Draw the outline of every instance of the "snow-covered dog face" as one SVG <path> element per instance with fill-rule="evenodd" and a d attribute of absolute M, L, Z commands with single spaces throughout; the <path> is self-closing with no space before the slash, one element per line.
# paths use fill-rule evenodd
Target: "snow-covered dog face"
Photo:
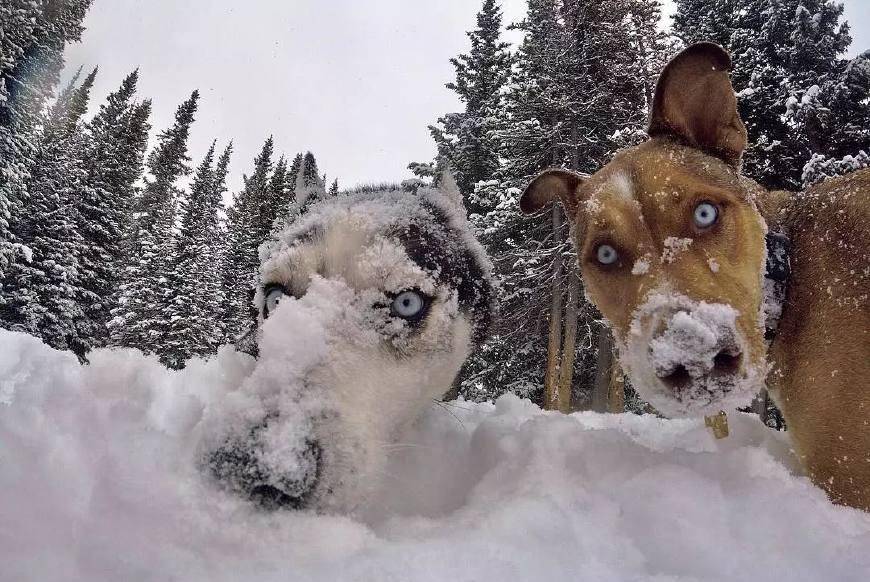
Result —
<path fill-rule="evenodd" d="M 617 154 L 611 162 L 589 178 L 558 169 L 544 173 L 529 186 L 520 202 L 524 211 L 534 211 L 558 196 L 569 215 L 587 295 L 609 321 L 618 342 L 622 362 L 639 394 L 663 413 L 673 415 L 708 413 L 750 401 L 763 377 L 765 352 L 760 317 L 766 227 L 752 200 L 759 187 L 739 176 L 739 161 L 746 139 L 727 72 L 731 61 L 721 48 L 707 44 L 695 45 L 674 58 L 660 77 L 650 129 L 652 140 Z"/>
<path fill-rule="evenodd" d="M 447 393 L 475 341 L 481 339 L 490 318 L 491 293 L 488 263 L 463 218 L 444 195 L 428 189 L 415 195 L 400 191 L 372 193 L 337 198 L 317 206 L 261 249 L 261 283 L 255 301 L 260 313 L 262 335 L 258 368 L 281 380 L 260 382 L 254 389 L 263 405 L 240 437 L 250 443 L 242 464 L 253 479 L 235 479 L 235 487 L 278 503 L 343 511 L 354 508 L 379 481 L 389 447 L 424 408 Z M 218 460 L 228 467 L 239 462 L 237 453 L 228 453 Z"/>

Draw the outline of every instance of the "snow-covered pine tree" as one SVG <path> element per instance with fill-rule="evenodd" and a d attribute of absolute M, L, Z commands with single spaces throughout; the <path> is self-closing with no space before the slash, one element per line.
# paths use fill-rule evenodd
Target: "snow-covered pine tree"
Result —
<path fill-rule="evenodd" d="M 244 227 L 245 217 L 241 211 L 239 192 L 234 194 L 232 204 L 227 208 L 225 220 L 223 225 L 224 231 L 222 252 L 220 257 L 221 303 L 219 314 L 223 327 L 224 336 L 221 343 L 226 344 L 237 344 L 244 332 L 242 319 L 237 315 L 243 307 L 243 299 L 239 297 L 240 292 L 244 296 L 244 291 L 240 289 L 238 273 L 238 265 L 241 255 L 241 232 Z"/>
<path fill-rule="evenodd" d="M 300 152 L 295 155 L 288 169 L 285 182 L 290 190 L 290 197 L 294 195 L 293 191 L 295 188 L 297 178 L 301 170 L 304 159 L 304 154 Z M 291 202 L 291 203 L 295 202 L 295 198 L 289 202 Z"/>
<path fill-rule="evenodd" d="M 807 187 L 826 178 L 843 174 L 870 166 L 870 50 L 852 59 L 841 61 L 839 70 L 807 88 L 804 92 L 790 96 L 786 103 L 787 110 L 786 117 L 790 125 L 808 141 L 811 155 L 802 169 L 802 186 Z"/>
<path fill-rule="evenodd" d="M 13 121 L 13 110 L 9 101 L 9 86 L 12 82 L 12 73 L 25 50 L 33 41 L 33 28 L 40 9 L 37 0 L 11 0 L 0 4 L 0 283 L 5 277 L 5 273 L 16 253 L 10 225 L 10 220 L 13 214 L 18 214 L 20 205 L 19 196 L 26 178 L 24 158 L 19 152 L 20 145 L 16 135 L 17 131 Z M 2 292 L 0 294 L 0 305 L 4 301 Z"/>
<path fill-rule="evenodd" d="M 166 314 L 162 311 L 172 290 L 166 287 L 166 260 L 170 256 L 177 201 L 180 191 L 177 180 L 190 173 L 187 143 L 199 99 L 199 91 L 194 91 L 189 98 L 177 108 L 174 125 L 158 135 L 158 143 L 147 159 L 148 176 L 143 190 L 134 202 L 132 227 L 129 237 L 127 265 L 121 286 L 118 306 L 112 311 L 113 319 L 108 323 L 112 345 L 137 348 L 146 353 L 161 353 L 167 324 Z"/>
<path fill-rule="evenodd" d="M 189 358 L 196 356 L 204 357 L 214 352 L 224 336 L 219 320 L 221 282 L 216 260 L 220 255 L 219 210 L 221 206 L 232 145 L 227 146 L 215 166 L 215 143 L 214 141 L 196 171 L 188 194 L 181 199 L 179 206 L 181 218 L 179 230 L 173 241 L 173 253 L 166 274 L 168 288 L 172 290 L 171 300 L 166 307 L 167 331 L 161 350 L 161 361 L 170 368 L 181 369 Z"/>
<path fill-rule="evenodd" d="M 87 109 L 89 94 L 96 75 L 96 69 L 91 72 L 80 86 L 76 86 L 77 74 L 45 115 L 35 152 L 35 158 L 27 181 L 28 201 L 27 210 L 16 222 L 15 239 L 30 249 L 31 255 L 28 261 L 17 261 L 10 266 L 4 286 L 5 303 L 0 310 L 4 327 L 31 333 L 57 349 L 71 350 L 82 358 L 90 347 L 88 338 L 81 335 L 78 326 L 83 318 L 81 303 L 85 294 L 80 286 L 78 258 L 85 243 L 77 229 L 77 197 L 84 179 L 84 171 L 80 162 L 82 139 L 80 120 Z"/>
<path fill-rule="evenodd" d="M 438 119 L 437 123 L 429 128 L 438 148 L 438 159 L 449 164 L 470 215 L 484 212 L 471 195 L 477 182 L 490 179 L 499 166 L 499 145 L 496 140 L 497 115 L 502 106 L 503 92 L 511 73 L 511 56 L 508 43 L 502 40 L 502 11 L 496 0 L 484 0 L 476 18 L 477 28 L 467 33 L 471 44 L 470 51 L 450 60 L 455 72 L 455 80 L 445 85 L 457 94 L 466 109 L 462 112 L 449 113 Z M 442 168 L 439 164 L 416 164 L 409 166 L 421 177 L 437 178 Z"/>
<path fill-rule="evenodd" d="M 318 167 L 315 157 L 309 150 L 304 156 L 293 188 L 293 197 L 295 201 L 295 206 L 291 212 L 291 220 L 306 213 L 309 208 L 318 201 L 324 199 L 327 194 L 323 178 L 319 173 Z"/>
<path fill-rule="evenodd" d="M 212 279 L 210 283 L 214 285 L 214 295 L 210 297 L 208 310 L 213 314 L 214 320 L 208 339 L 210 353 L 216 353 L 219 347 L 228 343 L 227 323 L 225 319 L 226 309 L 226 258 L 229 243 L 228 222 L 229 209 L 224 206 L 224 197 L 228 190 L 227 183 L 230 162 L 235 147 L 231 141 L 224 149 L 217 162 L 213 187 L 213 196 L 219 200 L 217 217 L 212 242 L 209 248 L 209 256 L 203 258 L 209 261 L 209 268 Z"/>
<path fill-rule="evenodd" d="M 264 241 L 275 230 L 276 226 L 283 223 L 290 205 L 291 195 L 291 185 L 287 184 L 288 170 L 286 157 L 282 155 L 276 163 L 269 182 L 269 191 L 266 202 L 262 209 L 263 215 L 259 222 L 264 226 L 269 220 L 269 232 L 265 234 Z"/>
<path fill-rule="evenodd" d="M 338 178 L 334 179 L 328 191 L 328 195 L 331 197 L 338 195 L 340 190 L 339 191 L 339 187 Z"/>
<path fill-rule="evenodd" d="M 255 319 L 252 304 L 256 273 L 259 267 L 258 247 L 270 233 L 274 216 L 268 221 L 268 210 L 272 208 L 270 197 L 270 177 L 273 168 L 274 140 L 270 135 L 254 161 L 254 170 L 250 176 L 245 176 L 243 189 L 235 194 L 233 204 L 227 213 L 227 244 L 223 268 L 224 320 L 226 324 L 227 342 L 235 344 L 250 328 Z"/>
<path fill-rule="evenodd" d="M 116 91 L 112 92 L 86 127 L 85 145 L 82 149 L 82 164 L 86 171 L 85 183 L 80 191 L 78 201 L 79 230 L 86 243 L 79 258 L 81 284 L 87 295 L 82 303 L 85 315 L 82 325 L 87 327 L 83 332 L 97 348 L 108 344 L 108 322 L 119 298 L 119 291 L 127 261 L 126 245 L 131 226 L 132 206 L 137 181 L 141 178 L 150 124 L 151 102 L 147 100 L 138 104 L 134 102 L 138 75 L 137 69 L 127 76 Z"/>
<path fill-rule="evenodd" d="M 733 83 L 738 95 L 740 113 L 749 134 L 749 147 L 744 157 L 744 172 L 767 187 L 796 190 L 802 186 L 803 168 L 811 158 L 831 159 L 841 155 L 858 154 L 855 150 L 840 155 L 833 144 L 831 152 L 815 149 L 822 145 L 817 138 L 811 137 L 812 128 L 803 125 L 795 105 L 805 103 L 814 109 L 811 103 L 824 85 L 833 100 L 848 64 L 841 56 L 851 43 L 848 24 L 842 21 L 843 5 L 833 0 L 677 0 L 677 16 L 674 22 L 674 33 L 686 43 L 709 39 L 710 22 L 715 23 L 715 39 L 731 52 L 734 62 Z M 823 130 L 833 136 L 846 130 L 845 126 L 827 125 Z M 807 110 L 804 120 L 812 124 L 814 115 Z M 861 123 L 861 115 L 858 111 L 853 123 Z M 847 125 L 851 122 L 843 118 L 842 123 Z"/>
<path fill-rule="evenodd" d="M 687 45 L 702 41 L 713 42 L 727 48 L 731 42 L 731 36 L 737 25 L 741 0 L 676 0 L 675 12 L 672 21 L 672 32 Z"/>
<path fill-rule="evenodd" d="M 14 240 L 14 223 L 21 215 L 27 200 L 26 186 L 36 154 L 35 150 L 41 114 L 57 83 L 63 64 L 63 50 L 66 43 L 79 40 L 82 30 L 81 24 L 92 0 L 4 0 L 0 5 L 0 281 L 11 261 L 29 256 L 27 250 Z"/>
<path fill-rule="evenodd" d="M 669 43 L 657 28 L 660 11 L 655 0 L 607 0 L 603 2 L 564 2 L 557 0 L 530 0 L 527 18 L 516 27 L 526 33 L 517 53 L 515 72 L 505 96 L 505 103 L 497 133 L 502 164 L 491 180 L 481 183 L 473 195 L 479 205 L 490 209 L 484 216 L 472 217 L 502 279 L 502 315 L 494 337 L 473 357 L 460 390 L 470 398 L 487 397 L 506 389 L 540 398 L 545 405 L 567 409 L 570 405 L 574 371 L 582 372 L 580 386 L 589 386 L 594 369 L 594 350 L 584 350 L 580 362 L 573 361 L 578 346 L 593 346 L 597 328 L 590 308 L 584 303 L 560 208 L 531 219 L 520 218 L 517 206 L 518 194 L 533 176 L 548 166 L 561 166 L 587 172 L 595 170 L 644 127 L 652 73 L 665 58 Z M 539 394 L 540 379 L 545 378 L 545 397 Z"/>

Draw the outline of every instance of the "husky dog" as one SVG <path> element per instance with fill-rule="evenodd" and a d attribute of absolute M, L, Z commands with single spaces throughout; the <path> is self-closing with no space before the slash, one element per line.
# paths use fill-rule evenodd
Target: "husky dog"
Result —
<path fill-rule="evenodd" d="M 490 262 L 470 231 L 456 186 L 448 179 L 446 188 L 408 191 L 399 187 L 346 194 L 321 202 L 261 247 L 260 283 L 255 298 L 262 333 L 256 377 L 247 384 L 254 398 L 238 408 L 241 419 L 204 454 L 208 470 L 224 486 L 269 508 L 284 507 L 351 512 L 376 487 L 387 458 L 387 449 L 433 400 L 445 397 L 473 346 L 484 338 L 494 304 Z"/>

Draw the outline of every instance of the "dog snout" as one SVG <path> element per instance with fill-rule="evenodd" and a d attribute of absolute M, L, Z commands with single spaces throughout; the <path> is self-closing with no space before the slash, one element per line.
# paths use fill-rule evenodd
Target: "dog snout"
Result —
<path fill-rule="evenodd" d="M 676 310 L 659 315 L 649 347 L 649 357 L 657 377 L 672 390 L 678 391 L 701 379 L 713 377 L 725 379 L 738 374 L 741 368 L 743 356 L 733 318 L 721 317 L 721 313 L 708 310 Z"/>
<path fill-rule="evenodd" d="M 229 437 L 215 450 L 208 455 L 206 461 L 207 470 L 221 486 L 250 501 L 260 508 L 266 510 L 291 509 L 302 509 L 307 506 L 317 485 L 321 471 L 322 455 L 321 447 L 316 441 L 307 439 L 302 447 L 289 457 L 275 459 L 275 454 L 270 450 L 264 434 L 269 422 L 274 422 L 277 417 L 273 416 L 253 427 L 246 434 Z"/>

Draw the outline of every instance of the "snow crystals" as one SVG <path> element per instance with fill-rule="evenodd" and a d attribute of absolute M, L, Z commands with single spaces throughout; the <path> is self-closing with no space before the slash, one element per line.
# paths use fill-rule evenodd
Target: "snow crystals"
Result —
<path fill-rule="evenodd" d="M 665 239 L 663 244 L 664 246 L 661 258 L 661 261 L 665 263 L 672 263 L 678 258 L 680 254 L 688 250 L 693 241 L 691 238 L 682 238 L 669 236 Z"/>
<path fill-rule="evenodd" d="M 631 275 L 644 275 L 648 273 L 651 266 L 650 257 L 649 255 L 645 255 L 642 257 L 637 259 L 634 264 L 631 271 Z"/>
<path fill-rule="evenodd" d="M 504 396 L 493 404 L 451 403 L 444 407 L 432 406 L 390 456 L 383 487 L 353 516 L 320 515 L 302 511 L 263 512 L 209 484 L 196 466 L 198 444 L 217 418 L 215 407 L 228 411 L 241 405 L 228 397 L 244 384 L 265 388 L 288 368 L 256 368 L 249 357 L 225 349 L 210 362 L 195 360 L 181 372 L 166 371 L 155 359 L 131 350 L 95 351 L 90 366 L 80 366 L 73 356 L 49 349 L 32 337 L 0 331 L 0 372 L 8 399 L 0 406 L 1 578 L 19 581 L 86 580 L 293 581 L 371 580 L 460 581 L 483 580 L 753 580 L 758 572 L 775 572 L 784 580 L 863 581 L 870 566 L 870 516 L 857 510 L 833 506 L 807 478 L 794 475 L 797 465 L 782 434 L 765 429 L 753 416 L 736 414 L 730 417 L 731 437 L 717 442 L 699 420 L 665 420 L 652 415 L 551 414 L 513 396 Z M 306 364 L 300 358 L 296 372 L 318 359 L 315 345 Z M 277 332 L 275 348 L 287 338 Z"/>

